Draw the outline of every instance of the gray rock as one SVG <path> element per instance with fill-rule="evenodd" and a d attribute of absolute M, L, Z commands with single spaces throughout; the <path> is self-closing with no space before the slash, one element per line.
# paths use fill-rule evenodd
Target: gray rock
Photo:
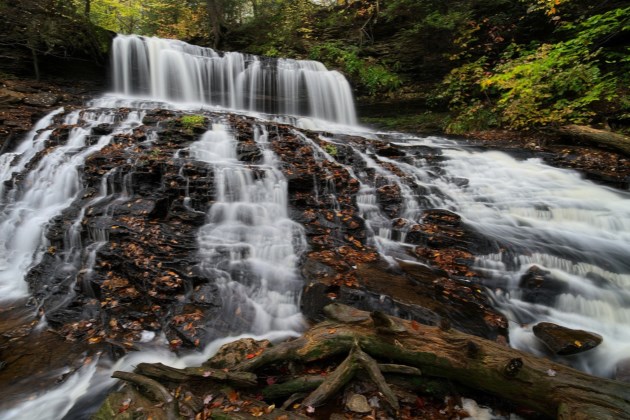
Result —
<path fill-rule="evenodd" d="M 24 93 L 14 92 L 16 91 L 0 88 L 0 104 L 6 105 L 18 103 L 22 101 L 25 97 Z"/>
<path fill-rule="evenodd" d="M 36 94 L 27 96 L 24 100 L 25 103 L 29 105 L 47 107 L 54 106 L 59 100 L 59 96 L 52 93 L 46 92 Z"/>
<path fill-rule="evenodd" d="M 534 335 L 538 338 L 554 353 L 558 355 L 569 355 L 581 353 L 597 347 L 602 341 L 602 337 L 594 333 L 581 330 L 575 330 L 547 322 L 541 322 L 533 327 Z"/>
<path fill-rule="evenodd" d="M 367 400 L 366 397 L 360 394 L 352 394 L 348 399 L 346 404 L 346 408 L 350 411 L 357 413 L 362 413 L 360 414 L 368 413 L 372 411 L 372 409 Z"/>

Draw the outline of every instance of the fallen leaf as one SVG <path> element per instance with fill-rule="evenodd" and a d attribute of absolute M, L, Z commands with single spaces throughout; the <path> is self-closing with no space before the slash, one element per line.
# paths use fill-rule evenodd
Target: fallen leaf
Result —
<path fill-rule="evenodd" d="M 229 393 L 228 398 L 231 403 L 232 403 L 236 402 L 239 398 L 239 393 L 233 390 Z"/>

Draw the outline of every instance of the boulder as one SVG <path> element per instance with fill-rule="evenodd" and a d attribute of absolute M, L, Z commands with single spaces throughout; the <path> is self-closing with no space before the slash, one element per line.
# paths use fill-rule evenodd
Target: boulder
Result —
<path fill-rule="evenodd" d="M 602 337 L 594 333 L 582 330 L 576 330 L 568 328 L 555 324 L 547 322 L 541 322 L 533 327 L 534 335 L 542 341 L 554 354 L 561 355 L 571 355 L 581 353 L 597 347 L 602 341 Z"/>
<path fill-rule="evenodd" d="M 346 408 L 350 411 L 361 414 L 371 413 L 372 409 L 367 400 L 366 397 L 360 394 L 352 394 L 348 399 L 346 404 Z"/>
<path fill-rule="evenodd" d="M 521 278 L 519 283 L 519 287 L 522 291 L 522 300 L 533 303 L 538 303 L 550 306 L 559 294 L 566 292 L 569 286 L 564 282 L 553 277 L 550 272 L 533 264 Z"/>
<path fill-rule="evenodd" d="M 27 96 L 24 99 L 24 103 L 35 106 L 46 107 L 50 107 L 55 105 L 59 100 L 59 96 L 55 94 L 48 92 L 44 92 L 36 94 Z"/>

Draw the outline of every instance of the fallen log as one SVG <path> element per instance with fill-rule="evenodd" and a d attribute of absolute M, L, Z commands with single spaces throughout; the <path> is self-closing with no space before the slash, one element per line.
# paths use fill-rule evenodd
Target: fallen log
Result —
<path fill-rule="evenodd" d="M 336 370 L 343 368 L 338 375 L 331 375 L 318 387 L 337 387 L 342 379 L 347 381 L 348 366 L 352 360 L 353 348 L 358 348 L 372 358 L 422 369 L 423 375 L 449 379 L 475 389 L 494 394 L 514 403 L 560 419 L 617 419 L 630 418 L 630 384 L 595 377 L 560 364 L 536 357 L 491 341 L 462 333 L 453 329 L 442 329 L 397 319 L 392 320 L 394 325 L 402 325 L 406 330 L 395 333 L 383 330 L 383 314 L 378 314 L 365 321 L 348 324 L 338 320 L 325 321 L 311 328 L 301 338 L 269 348 L 255 358 L 242 362 L 236 370 L 250 372 L 272 364 L 280 364 L 292 361 L 304 363 L 317 361 L 341 354 L 351 354 Z M 304 401 L 306 405 L 323 402 L 311 395 Z M 347 308 L 339 307 L 342 320 L 347 315 Z M 335 311 L 328 308 L 327 315 L 334 318 Z M 361 315 L 359 311 L 352 309 L 354 315 Z"/>
<path fill-rule="evenodd" d="M 630 155 L 630 138 L 621 134 L 586 126 L 576 125 L 567 125 L 553 130 L 562 137 L 590 144 L 602 148 L 611 149 L 622 153 L 626 155 Z"/>
<path fill-rule="evenodd" d="M 192 367 L 181 369 L 175 368 L 158 363 L 151 364 L 145 363 L 139 363 L 134 372 L 158 380 L 178 383 L 197 380 L 211 380 L 228 383 L 230 385 L 240 388 L 253 387 L 257 385 L 257 380 L 256 375 L 245 372 L 226 372 L 222 370 L 205 367 Z"/>

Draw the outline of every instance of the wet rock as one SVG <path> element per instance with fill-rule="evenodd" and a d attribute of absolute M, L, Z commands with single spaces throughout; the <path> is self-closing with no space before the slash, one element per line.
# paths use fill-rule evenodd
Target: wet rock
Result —
<path fill-rule="evenodd" d="M 92 129 L 92 133 L 95 135 L 106 135 L 111 134 L 113 130 L 113 126 L 110 124 L 104 123 L 96 125 Z"/>
<path fill-rule="evenodd" d="M 311 284 L 304 288 L 301 310 L 308 319 L 319 322 L 324 319 L 323 308 L 330 303 L 336 302 L 367 311 L 380 311 L 386 314 L 413 320 L 426 325 L 437 325 L 445 318 L 452 327 L 461 331 L 490 339 L 507 336 L 507 322 L 504 317 L 493 309 L 481 289 L 444 277 L 445 272 L 418 264 L 401 263 L 402 272 L 395 272 L 370 264 L 362 264 L 357 267 L 356 275 L 360 283 L 359 287 L 335 286 L 320 282 Z"/>
<path fill-rule="evenodd" d="M 11 90 L 6 89 L 2 88 L 0 91 L 0 105 L 10 105 L 19 103 L 23 101 L 26 96 L 25 94 Z"/>
<path fill-rule="evenodd" d="M 24 97 L 24 103 L 35 106 L 44 107 L 50 107 L 55 105 L 59 100 L 59 96 L 55 94 L 48 92 L 44 92 L 31 95 Z"/>
<path fill-rule="evenodd" d="M 219 306 L 221 302 L 220 303 L 219 292 L 217 286 L 212 284 L 203 284 L 195 288 L 192 294 L 191 301 L 197 305 L 210 306 Z"/>
<path fill-rule="evenodd" d="M 253 355 L 249 357 L 251 358 L 259 354 L 272 344 L 267 340 L 256 341 L 256 340 L 249 338 L 245 338 L 231 342 L 222 346 L 213 357 L 203 364 L 205 366 L 221 369 L 230 369 L 248 358 L 248 355 Z"/>
<path fill-rule="evenodd" d="M 390 144 L 378 144 L 375 148 L 378 155 L 385 157 L 398 157 L 405 156 L 405 153 L 398 148 L 394 147 Z"/>
<path fill-rule="evenodd" d="M 519 287 L 522 291 L 522 298 L 524 301 L 549 305 L 553 304 L 557 296 L 569 289 L 568 285 L 564 282 L 553 277 L 550 272 L 533 264 L 521 278 L 519 283 Z"/>
<path fill-rule="evenodd" d="M 391 218 L 395 218 L 399 217 L 402 206 L 402 199 L 400 186 L 393 184 L 389 184 L 381 187 L 376 190 L 377 198 L 380 205 L 386 214 Z"/>
<path fill-rule="evenodd" d="M 460 226 L 461 222 L 461 216 L 448 210 L 440 209 L 431 209 L 423 212 L 422 220 L 426 223 L 438 223 L 442 225 L 452 226 L 455 227 Z"/>
<path fill-rule="evenodd" d="M 372 409 L 367 400 L 366 397 L 360 394 L 353 394 L 350 395 L 346 404 L 346 408 L 350 411 L 361 414 L 371 413 Z"/>
<path fill-rule="evenodd" d="M 248 142 L 240 142 L 237 146 L 237 156 L 240 161 L 255 163 L 259 162 L 262 158 L 262 152 L 253 140 Z"/>
<path fill-rule="evenodd" d="M 554 354 L 563 355 L 569 355 L 581 353 L 597 347 L 602 341 L 602 337 L 594 333 L 582 330 L 576 330 L 564 327 L 548 322 L 541 322 L 533 327 L 534 335 L 542 341 Z"/>

